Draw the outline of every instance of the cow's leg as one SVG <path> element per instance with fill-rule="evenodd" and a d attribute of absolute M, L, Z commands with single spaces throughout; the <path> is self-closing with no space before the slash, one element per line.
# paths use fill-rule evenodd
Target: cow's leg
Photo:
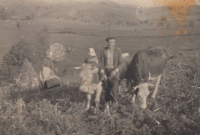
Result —
<path fill-rule="evenodd" d="M 166 74 L 164 73 L 166 73 L 164 69 L 162 77 L 162 84 L 163 88 L 165 88 L 166 76 Z"/>
<path fill-rule="evenodd" d="M 123 92 L 121 91 L 122 89 L 120 85 L 119 88 L 119 93 Z"/>
<path fill-rule="evenodd" d="M 163 75 L 159 75 L 157 79 L 157 80 L 154 92 L 153 91 L 152 98 L 156 99 L 155 98 L 158 91 L 158 88 L 160 83 L 161 77 Z"/>
<path fill-rule="evenodd" d="M 133 94 L 131 102 L 132 102 L 134 105 L 135 101 L 136 94 Z"/>
<path fill-rule="evenodd" d="M 134 87 L 133 87 L 132 100 L 131 102 L 134 104 L 135 102 L 135 98 L 138 91 L 139 86 L 138 85 Z"/>
<path fill-rule="evenodd" d="M 88 99 L 86 107 L 86 111 L 88 111 L 90 107 L 91 95 L 92 94 L 87 94 L 87 101 Z"/>
<path fill-rule="evenodd" d="M 109 105 L 108 103 L 110 102 L 106 102 L 106 106 L 104 112 L 108 114 L 108 116 L 110 116 Z"/>
<path fill-rule="evenodd" d="M 102 91 L 102 82 L 99 82 L 97 85 L 96 97 L 95 98 L 95 103 L 97 111 L 99 110 L 99 106 L 100 98 Z"/>

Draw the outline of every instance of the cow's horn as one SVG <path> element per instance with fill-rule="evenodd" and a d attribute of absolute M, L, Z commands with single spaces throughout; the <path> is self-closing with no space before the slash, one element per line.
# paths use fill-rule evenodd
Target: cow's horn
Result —
<path fill-rule="evenodd" d="M 140 87 L 139 86 L 139 85 L 136 86 L 132 88 L 135 90 Z"/>

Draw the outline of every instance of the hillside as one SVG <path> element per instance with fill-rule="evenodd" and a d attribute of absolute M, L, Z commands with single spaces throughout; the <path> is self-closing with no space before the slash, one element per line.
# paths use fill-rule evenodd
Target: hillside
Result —
<path fill-rule="evenodd" d="M 200 8 L 196 6 L 191 7 L 184 19 L 183 25 L 180 25 L 176 19 L 169 11 L 169 7 L 138 8 L 133 6 L 121 5 L 111 1 L 97 1 L 93 2 L 67 1 L 61 1 L 56 3 L 52 1 L 51 2 L 47 1 L 40 2 L 36 1 L 24 1 L 22 0 L 21 3 L 17 2 L 5 2 L 6 4 L 0 6 L 1 8 L 1 13 L 4 13 L 5 17 L 0 23 L 1 30 L 0 32 L 1 38 L 0 42 L 1 48 L 0 58 L 7 52 L 9 51 L 10 47 L 20 41 L 22 37 L 28 42 L 30 46 L 34 46 L 38 37 L 38 33 L 44 30 L 48 31 L 49 37 L 47 40 L 46 44 L 53 42 L 58 42 L 67 46 L 71 46 L 78 49 L 80 48 L 84 42 L 86 48 L 83 47 L 83 52 L 79 52 L 82 54 L 86 53 L 88 47 L 93 47 L 98 50 L 99 49 L 95 47 L 105 43 L 104 38 L 109 35 L 113 35 L 120 38 L 121 42 L 128 38 L 147 37 L 154 37 L 152 38 L 178 35 L 176 36 L 190 36 L 199 34 L 200 23 Z M 133 41 L 131 40 L 127 45 L 131 45 Z M 137 44 L 143 44 L 139 40 Z M 77 59 L 74 55 L 72 59 Z M 82 62 L 81 58 L 78 62 Z M 2 64 L 2 58 L 0 61 Z"/>
<path fill-rule="evenodd" d="M 132 25 L 137 24 L 142 22 L 140 21 L 147 21 L 150 23 L 155 23 L 154 25 L 159 22 L 162 17 L 166 17 L 167 21 L 170 21 L 170 23 L 177 23 L 173 16 L 169 12 L 169 7 L 162 7 L 140 8 L 137 7 L 121 5 L 111 1 L 104 1 L 100 0 L 95 2 L 91 1 L 87 2 L 71 1 L 61 1 L 56 3 L 52 1 L 51 2 L 47 1 L 45 2 L 30 1 L 22 2 L 22 4 L 18 2 L 8 3 L 2 6 L 6 7 L 6 12 L 9 12 L 9 14 L 12 18 L 16 19 L 16 17 L 28 17 L 29 19 L 38 18 L 51 18 L 71 20 L 76 20 L 87 23 L 100 23 L 106 25 L 110 24 L 121 25 Z M 189 13 L 185 20 L 187 22 L 191 20 L 195 20 L 199 17 L 196 15 L 200 13 L 198 6 L 193 6 L 189 11 Z"/>

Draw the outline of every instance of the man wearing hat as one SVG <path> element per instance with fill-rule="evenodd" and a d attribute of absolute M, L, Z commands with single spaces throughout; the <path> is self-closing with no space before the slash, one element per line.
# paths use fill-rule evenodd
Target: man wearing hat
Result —
<path fill-rule="evenodd" d="M 122 57 L 121 50 L 120 48 L 116 48 L 116 38 L 114 37 L 108 37 L 106 40 L 108 44 L 108 46 L 103 49 L 100 54 L 100 59 L 99 63 L 100 69 L 100 73 L 102 76 L 106 76 L 107 79 L 103 81 L 105 92 L 105 98 L 106 102 L 112 101 L 113 102 L 117 102 L 117 93 L 119 89 L 119 73 L 123 65 L 123 61 Z"/>

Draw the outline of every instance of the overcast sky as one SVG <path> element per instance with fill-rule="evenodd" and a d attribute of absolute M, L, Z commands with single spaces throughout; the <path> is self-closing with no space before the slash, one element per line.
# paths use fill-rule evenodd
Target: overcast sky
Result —
<path fill-rule="evenodd" d="M 186 6 L 195 5 L 200 3 L 200 0 L 110 0 L 116 2 L 120 4 L 127 4 L 141 6 L 147 7 L 158 6 L 158 5 L 163 6 Z M 107 1 L 105 0 L 77 0 L 80 1 L 87 2 L 90 1 Z M 74 0 L 70 0 L 72 1 Z"/>
<path fill-rule="evenodd" d="M 200 5 L 200 0 L 110 0 L 111 1 L 121 4 L 126 4 L 140 6 L 146 7 L 159 6 L 157 5 L 164 6 L 162 5 L 167 6 L 171 6 L 176 5 L 180 6 L 195 5 L 197 4 Z M 56 3 L 62 1 L 71 2 L 75 1 L 88 2 L 92 2 L 96 1 L 98 2 L 103 1 L 105 2 L 109 0 L 107 0 L 0 0 L 0 6 L 3 3 L 10 3 L 14 2 L 14 3 L 18 2 L 21 3 L 29 1 L 36 2 L 51 2 Z"/>
<path fill-rule="evenodd" d="M 154 5 L 151 0 L 109 0 L 120 4 L 123 4 L 136 5 L 139 6 L 137 5 L 149 6 L 153 6 Z M 92 1 L 96 1 L 94 0 L 76 0 L 79 1 L 85 2 Z M 107 1 L 105 0 L 97 0 L 100 1 Z M 74 0 L 70 0 L 72 1 Z"/>

